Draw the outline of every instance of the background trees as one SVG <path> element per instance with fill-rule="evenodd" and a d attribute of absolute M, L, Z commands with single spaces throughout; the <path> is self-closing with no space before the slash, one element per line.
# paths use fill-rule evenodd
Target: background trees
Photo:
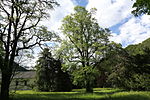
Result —
<path fill-rule="evenodd" d="M 47 31 L 47 29 L 43 26 L 39 26 L 39 22 L 44 18 L 50 17 L 49 16 L 48 11 L 52 9 L 55 5 L 59 5 L 58 4 L 55 0 L 10 0 L 1 0 L 0 5 L 0 41 L 2 42 L 4 50 L 4 66 L 0 66 L 0 67 L 2 74 L 1 94 L 1 99 L 4 100 L 8 100 L 9 94 L 9 89 L 10 79 L 12 75 L 13 68 L 13 64 L 16 56 L 19 56 L 22 51 L 26 49 L 31 49 L 35 46 L 37 45 L 41 45 L 42 41 L 52 40 L 50 39 L 53 37 L 52 33 Z"/>
<path fill-rule="evenodd" d="M 107 51 L 107 46 L 109 43 L 109 42 L 108 38 L 110 34 L 108 29 L 106 29 L 100 28 L 98 24 L 96 19 L 93 16 L 94 12 L 95 14 L 96 9 L 91 9 L 91 11 L 88 11 L 83 7 L 78 6 L 74 8 L 75 13 L 69 15 L 64 18 L 63 23 L 61 29 L 64 34 L 67 38 L 67 39 L 63 41 L 61 50 L 60 51 L 63 56 L 64 59 L 66 64 L 65 66 L 68 67 L 65 69 L 69 70 L 69 69 L 73 71 L 74 78 L 74 82 L 77 83 L 84 85 L 86 87 L 86 91 L 88 92 L 92 92 L 93 90 L 92 91 L 93 80 L 95 79 L 96 71 L 96 67 L 100 60 L 104 56 Z"/>
<path fill-rule="evenodd" d="M 150 89 L 149 85 L 150 73 L 149 67 L 150 68 L 149 63 L 150 65 L 150 54 L 149 47 L 150 39 L 148 39 L 139 44 L 133 45 L 129 45 L 128 47 L 124 48 L 123 48 L 120 46 L 116 45 L 112 45 L 113 48 L 106 54 L 106 58 L 102 59 L 100 66 L 103 66 L 97 69 L 101 70 L 105 72 L 105 82 L 106 82 L 104 86 L 115 87 L 120 87 L 129 90 L 148 90 Z"/>
<path fill-rule="evenodd" d="M 135 67 L 133 67 L 132 71 L 135 73 L 133 74 L 132 75 L 131 83 L 134 85 L 130 85 L 130 89 L 131 88 L 134 90 L 150 90 L 150 82 L 149 84 L 150 78 L 150 73 L 149 75 L 150 71 L 150 38 L 146 40 L 139 44 L 135 45 L 131 45 L 124 49 L 130 54 L 131 58 L 132 57 L 134 65 L 135 63 Z"/>

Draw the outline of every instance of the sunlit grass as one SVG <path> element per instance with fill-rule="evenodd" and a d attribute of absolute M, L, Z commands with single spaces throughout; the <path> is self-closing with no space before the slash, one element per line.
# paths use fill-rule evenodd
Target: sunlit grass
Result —
<path fill-rule="evenodd" d="M 120 89 L 104 88 L 95 88 L 94 91 L 94 93 L 85 93 L 85 89 L 75 89 L 71 92 L 40 92 L 28 90 L 24 91 L 17 91 L 15 95 L 13 96 L 13 100 L 150 100 L 150 92 L 138 92 L 134 91 L 126 92 Z"/>
<path fill-rule="evenodd" d="M 145 92 L 135 91 L 132 91 L 128 92 L 122 92 L 116 93 L 111 96 L 112 100 L 150 100 L 150 92 L 146 91 Z"/>

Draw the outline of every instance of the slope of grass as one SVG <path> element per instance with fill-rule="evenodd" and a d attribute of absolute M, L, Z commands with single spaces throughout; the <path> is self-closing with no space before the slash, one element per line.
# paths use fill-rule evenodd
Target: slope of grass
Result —
<path fill-rule="evenodd" d="M 71 92 L 44 92 L 28 91 L 17 91 L 15 95 L 13 96 L 13 100 L 150 100 L 150 92 L 135 92 L 137 91 L 126 92 L 122 90 L 118 89 L 104 88 L 96 88 L 95 90 L 94 88 L 94 93 L 87 93 L 83 92 L 86 90 L 82 89 L 78 89 L 74 90 Z"/>

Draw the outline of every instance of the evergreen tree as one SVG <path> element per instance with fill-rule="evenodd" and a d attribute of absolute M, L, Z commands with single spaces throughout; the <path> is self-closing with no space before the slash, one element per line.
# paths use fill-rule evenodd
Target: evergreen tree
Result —
<path fill-rule="evenodd" d="M 71 82 L 68 74 L 62 71 L 61 68 L 61 62 L 58 60 L 56 60 L 54 59 L 49 51 L 49 49 L 45 48 L 41 54 L 41 58 L 40 56 L 37 62 L 36 68 L 37 70 L 37 78 L 36 83 L 37 81 L 37 86 L 38 90 L 43 91 L 71 91 Z"/>

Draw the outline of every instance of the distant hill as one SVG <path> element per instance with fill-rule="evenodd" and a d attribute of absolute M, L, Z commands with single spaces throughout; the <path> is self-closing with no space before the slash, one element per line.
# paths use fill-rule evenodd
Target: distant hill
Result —
<path fill-rule="evenodd" d="M 146 48 L 150 49 L 150 38 L 147 39 L 141 43 L 134 45 L 130 45 L 125 48 L 126 51 L 131 55 L 143 54 L 145 49 L 148 49 Z"/>

